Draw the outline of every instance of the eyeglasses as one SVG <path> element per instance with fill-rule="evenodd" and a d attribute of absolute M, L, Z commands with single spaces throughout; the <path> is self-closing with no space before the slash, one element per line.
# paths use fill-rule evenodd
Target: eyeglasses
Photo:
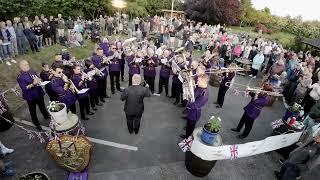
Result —
<path fill-rule="evenodd" d="M 64 72 L 62 71 L 58 72 L 56 73 L 58 74 L 62 74 Z"/>

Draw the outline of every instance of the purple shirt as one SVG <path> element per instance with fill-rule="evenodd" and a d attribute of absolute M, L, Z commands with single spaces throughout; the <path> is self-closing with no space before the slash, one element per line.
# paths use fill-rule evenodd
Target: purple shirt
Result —
<path fill-rule="evenodd" d="M 161 67 L 160 72 L 160 77 L 167 79 L 170 77 L 171 69 L 170 65 L 166 64 L 164 64 L 160 63 Z M 167 59 L 168 62 L 169 60 L 169 58 L 165 58 Z"/>
<path fill-rule="evenodd" d="M 98 89 L 97 88 L 97 79 L 96 78 L 98 77 L 94 76 L 91 81 L 87 81 L 87 87 L 90 88 L 90 91 Z M 89 69 L 85 69 L 84 72 L 87 73 L 95 69 L 91 68 L 87 68 Z"/>
<path fill-rule="evenodd" d="M 228 90 L 229 87 L 225 85 L 227 82 L 231 82 L 235 75 L 235 73 L 234 72 L 230 72 L 229 74 L 228 72 L 228 77 L 226 73 L 223 73 L 223 78 L 221 82 L 220 83 L 220 88 L 227 88 Z"/>
<path fill-rule="evenodd" d="M 33 79 L 32 77 L 33 75 L 37 76 L 36 72 L 32 69 L 27 72 L 21 72 L 19 76 L 17 77 L 17 81 L 22 91 L 23 100 L 24 99 L 28 101 L 36 100 L 42 98 L 43 98 L 44 94 L 45 94 L 43 90 L 40 86 L 35 86 L 31 88 L 28 89 L 27 86 L 33 83 Z"/>
<path fill-rule="evenodd" d="M 151 57 L 151 59 L 152 60 L 153 60 L 155 64 L 148 64 L 147 61 L 150 60 L 150 58 L 147 56 L 145 56 L 143 62 L 144 66 L 143 70 L 144 68 L 144 76 L 149 77 L 154 77 L 156 76 L 156 72 L 155 67 L 159 66 L 158 65 L 158 57 L 156 56 Z"/>
<path fill-rule="evenodd" d="M 104 73 L 104 76 L 98 78 L 100 79 L 104 79 L 108 76 L 108 72 L 104 64 L 102 64 L 103 59 L 101 58 L 104 58 L 97 55 L 95 53 L 92 57 L 92 62 L 94 65 L 94 66 L 100 70 L 103 68 L 105 68 L 102 72 Z"/>
<path fill-rule="evenodd" d="M 109 71 L 116 72 L 121 70 L 120 59 L 119 59 L 115 57 L 116 58 L 111 59 L 111 63 L 109 65 Z M 112 56 L 113 54 L 113 53 L 111 50 L 108 54 L 108 56 Z"/>
<path fill-rule="evenodd" d="M 260 115 L 262 108 L 268 104 L 269 100 L 268 96 L 262 96 L 260 97 L 256 99 L 255 100 L 253 96 L 252 98 L 248 105 L 244 107 L 244 110 L 245 112 L 250 118 L 255 119 Z"/>
<path fill-rule="evenodd" d="M 82 89 L 86 88 L 85 85 L 84 81 L 81 86 L 79 85 L 82 80 L 81 77 L 83 76 L 80 74 L 73 74 L 70 79 L 71 79 L 71 80 L 74 84 L 78 90 L 82 90 Z M 82 94 L 77 94 L 76 96 L 78 99 L 88 97 L 88 93 L 87 92 Z"/>
<path fill-rule="evenodd" d="M 207 88 L 203 89 L 203 88 L 196 87 L 198 88 L 195 88 L 195 102 L 189 103 L 188 104 L 186 108 L 186 112 L 188 120 L 193 121 L 198 121 L 200 118 L 201 114 L 201 110 L 203 106 L 207 103 L 209 97 L 209 93 Z"/>
<path fill-rule="evenodd" d="M 67 108 L 68 108 L 75 103 L 76 99 L 76 98 L 73 92 L 69 89 L 65 90 L 64 88 L 65 82 L 60 78 L 53 77 L 51 81 L 52 85 L 52 90 L 57 94 L 59 102 L 66 104 Z"/>
<path fill-rule="evenodd" d="M 106 55 L 107 57 L 109 50 L 109 44 L 107 43 L 100 43 L 99 47 L 100 45 L 100 47 L 103 51 L 104 55 Z"/>
<path fill-rule="evenodd" d="M 139 63 L 131 62 L 134 60 L 134 56 L 132 55 L 130 56 L 128 56 L 127 61 L 129 69 L 129 75 L 140 74 L 140 67 Z"/>

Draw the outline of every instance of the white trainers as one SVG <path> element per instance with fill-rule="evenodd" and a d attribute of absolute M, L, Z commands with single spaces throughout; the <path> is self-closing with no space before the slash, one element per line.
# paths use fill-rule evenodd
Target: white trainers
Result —
<path fill-rule="evenodd" d="M 253 78 L 256 78 L 256 76 L 253 76 Z"/>
<path fill-rule="evenodd" d="M 250 74 L 249 77 L 252 77 L 254 75 Z"/>
<path fill-rule="evenodd" d="M 11 59 L 11 62 L 16 64 L 17 62 L 13 59 Z"/>
<path fill-rule="evenodd" d="M 10 149 L 6 147 L 2 144 L 0 144 L 0 148 L 1 152 L 0 153 L 2 153 L 4 155 L 10 154 L 14 152 L 14 149 Z"/>
<path fill-rule="evenodd" d="M 11 66 L 11 64 L 8 60 L 6 63 L 6 65 Z"/>

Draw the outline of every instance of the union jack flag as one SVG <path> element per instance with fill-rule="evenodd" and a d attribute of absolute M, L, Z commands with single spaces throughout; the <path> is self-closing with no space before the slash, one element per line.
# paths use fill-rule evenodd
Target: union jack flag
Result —
<path fill-rule="evenodd" d="M 185 152 L 190 150 L 192 143 L 193 140 L 191 136 L 190 136 L 186 139 L 185 139 L 178 144 L 182 151 Z"/>
<path fill-rule="evenodd" d="M 231 145 L 230 148 L 231 160 L 234 160 L 238 158 L 238 145 Z"/>
<path fill-rule="evenodd" d="M 280 119 L 276 120 L 271 123 L 273 129 L 279 128 L 280 126 L 284 124 L 282 120 Z"/>

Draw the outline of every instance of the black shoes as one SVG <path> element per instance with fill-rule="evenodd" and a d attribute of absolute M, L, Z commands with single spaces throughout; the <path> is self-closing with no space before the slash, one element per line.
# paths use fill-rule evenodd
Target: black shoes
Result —
<path fill-rule="evenodd" d="M 172 104 L 176 105 L 180 103 L 179 102 L 176 101 Z"/>
<path fill-rule="evenodd" d="M 103 104 L 99 103 L 95 105 L 99 106 L 103 106 Z"/>
<path fill-rule="evenodd" d="M 92 110 L 97 111 L 98 109 L 96 107 L 92 107 Z"/>
<path fill-rule="evenodd" d="M 121 89 L 116 89 L 120 92 L 123 92 L 123 90 Z"/>
<path fill-rule="evenodd" d="M 90 119 L 87 117 L 84 118 L 81 118 L 81 119 L 86 121 Z"/>
<path fill-rule="evenodd" d="M 280 179 L 280 172 L 278 171 L 274 171 L 274 174 L 278 180 Z"/>
<path fill-rule="evenodd" d="M 246 138 L 246 136 L 240 135 L 238 135 L 237 138 L 242 139 Z"/>
<path fill-rule="evenodd" d="M 112 91 L 112 94 L 115 94 L 115 91 Z"/>
<path fill-rule="evenodd" d="M 39 131 L 43 131 L 42 127 L 39 125 L 40 126 L 36 126 L 36 129 Z"/>
<path fill-rule="evenodd" d="M 217 104 L 216 108 L 222 108 L 222 106 L 218 105 Z"/>
<path fill-rule="evenodd" d="M 106 101 L 104 99 L 100 99 L 101 102 L 105 103 Z"/>
<path fill-rule="evenodd" d="M 89 113 L 86 114 L 88 115 L 94 115 L 94 113 L 93 112 L 89 112 Z"/>
<path fill-rule="evenodd" d="M 235 128 L 231 128 L 230 130 L 236 132 L 241 132 Z"/>
<path fill-rule="evenodd" d="M 183 139 L 186 139 L 187 137 L 187 136 L 182 134 L 179 136 Z"/>

